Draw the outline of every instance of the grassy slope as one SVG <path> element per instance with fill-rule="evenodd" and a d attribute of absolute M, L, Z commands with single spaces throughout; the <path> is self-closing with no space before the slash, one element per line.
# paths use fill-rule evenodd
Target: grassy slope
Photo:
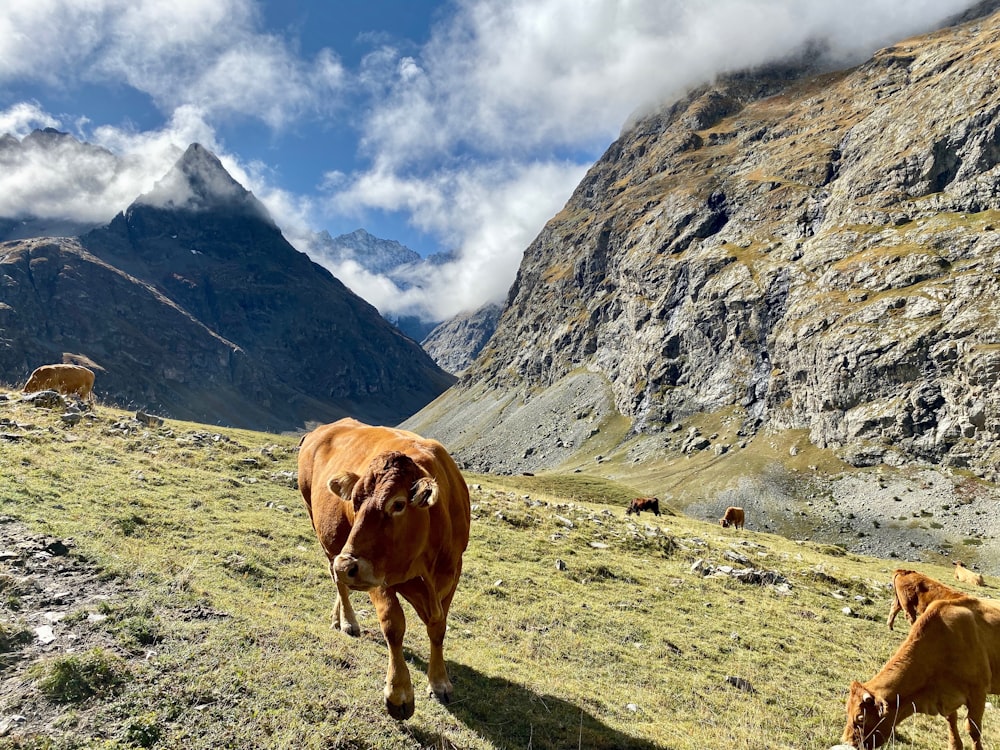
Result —
<path fill-rule="evenodd" d="M 633 490 L 578 476 L 552 478 L 471 476 L 475 520 L 462 581 L 452 609 L 446 655 L 455 688 L 455 702 L 444 707 L 424 697 L 427 644 L 422 626 L 408 607 L 407 647 L 418 698 L 415 718 L 401 725 L 386 717 L 380 702 L 386 652 L 366 598 L 355 594 L 364 632 L 358 641 L 328 630 L 333 587 L 293 481 L 297 438 L 214 428 L 171 421 L 161 428 L 118 429 L 130 415 L 102 407 L 76 427 L 63 427 L 57 414 L 0 401 L 0 416 L 21 425 L 0 429 L 23 437 L 0 444 L 0 513 L 24 520 L 33 530 L 76 539 L 77 551 L 130 584 L 135 594 L 106 603 L 107 620 L 91 625 L 112 631 L 128 661 L 128 686 L 120 694 L 63 707 L 58 729 L 41 736 L 0 739 L 10 747 L 307 748 L 817 748 L 835 743 L 844 724 L 842 703 L 849 680 L 870 678 L 905 636 L 905 623 L 892 634 L 885 629 L 890 572 L 897 564 L 843 554 L 842 550 L 751 532 L 737 534 L 685 517 L 623 519 L 622 506 Z M 693 560 L 727 565 L 726 551 L 746 555 L 757 568 L 777 571 L 790 581 L 790 593 L 691 572 Z M 945 741 L 944 721 L 920 718 L 903 724 L 909 748 L 939 748 Z M 755 692 L 741 692 L 725 682 L 728 675 L 750 680 Z M 986 715 L 986 740 L 1000 736 L 1000 721 Z M 153 647 L 136 645 L 135 632 L 153 633 Z M 0 697 L 0 716 L 21 708 Z M 945 579 L 949 570 L 920 565 L 925 572 Z M 8 605 L 0 611 L 6 621 L 20 616 Z M 849 604 L 858 616 L 841 613 Z"/>

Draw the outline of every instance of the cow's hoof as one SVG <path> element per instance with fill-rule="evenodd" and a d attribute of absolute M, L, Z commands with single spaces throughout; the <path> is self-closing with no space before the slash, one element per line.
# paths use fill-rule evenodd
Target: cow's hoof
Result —
<path fill-rule="evenodd" d="M 452 692 L 450 689 L 446 690 L 438 691 L 431 687 L 428 687 L 428 695 L 443 704 L 447 704 L 451 702 Z"/>
<path fill-rule="evenodd" d="M 387 711 L 392 718 L 398 721 L 408 720 L 414 714 L 415 706 L 413 698 L 399 705 L 393 704 L 387 698 L 385 702 Z"/>
<path fill-rule="evenodd" d="M 349 636 L 354 637 L 360 637 L 361 631 L 359 625 L 355 624 L 346 623 L 339 628 Z"/>

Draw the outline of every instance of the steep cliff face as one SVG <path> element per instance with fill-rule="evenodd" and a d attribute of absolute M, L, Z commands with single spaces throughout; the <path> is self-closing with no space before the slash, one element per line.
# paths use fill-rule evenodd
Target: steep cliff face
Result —
<path fill-rule="evenodd" d="M 526 403 L 580 370 L 608 384 L 616 411 L 629 419 L 635 432 L 656 432 L 694 413 L 737 408 L 745 436 L 769 427 L 807 429 L 814 444 L 835 449 L 855 465 L 923 459 L 974 468 L 993 477 L 1000 457 L 1000 150 L 1000 16 L 995 15 L 894 45 L 853 70 L 807 76 L 780 69 L 730 77 L 633 122 L 591 170 L 567 204 L 528 248 L 494 336 L 442 408 L 476 419 L 472 398 L 489 390 Z M 457 432 L 449 438 L 474 457 L 477 449 Z M 541 456 L 545 434 L 531 454 Z M 492 430 L 505 429 L 502 416 Z"/>
<path fill-rule="evenodd" d="M 471 364 L 493 334 L 502 308 L 496 304 L 488 304 L 470 313 L 457 315 L 435 327 L 421 343 L 422 348 L 431 356 L 438 365 L 448 372 L 458 375 L 464 372 Z"/>

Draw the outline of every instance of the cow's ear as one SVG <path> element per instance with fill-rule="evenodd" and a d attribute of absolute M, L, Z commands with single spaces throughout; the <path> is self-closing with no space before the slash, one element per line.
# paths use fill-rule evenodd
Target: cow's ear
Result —
<path fill-rule="evenodd" d="M 438 500 L 438 486 L 436 481 L 431 477 L 423 477 L 414 484 L 411 492 L 410 501 L 413 506 L 418 507 L 430 507 Z"/>
<path fill-rule="evenodd" d="M 850 691 L 851 695 L 855 695 L 859 696 L 861 705 L 864 708 L 872 708 L 875 704 L 875 698 L 873 694 L 864 687 L 864 685 L 857 681 L 852 681 Z"/>
<path fill-rule="evenodd" d="M 330 491 L 343 499 L 350 499 L 351 494 L 355 485 L 359 479 L 359 475 L 349 472 L 342 472 L 330 478 L 327 484 Z"/>

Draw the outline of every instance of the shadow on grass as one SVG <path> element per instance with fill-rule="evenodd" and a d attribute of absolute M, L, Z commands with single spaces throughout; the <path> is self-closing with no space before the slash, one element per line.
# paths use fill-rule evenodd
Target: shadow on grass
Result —
<path fill-rule="evenodd" d="M 455 662 L 448 662 L 448 671 L 454 686 L 453 701 L 445 706 L 454 716 L 498 748 L 530 748 L 534 750 L 569 750 L 576 748 L 591 750 L 662 750 L 661 746 L 646 740 L 628 735 L 605 725 L 584 709 L 557 697 L 537 693 L 522 685 L 497 677 L 487 675 Z M 415 666 L 425 670 L 427 665 L 418 658 L 413 658 Z"/>

